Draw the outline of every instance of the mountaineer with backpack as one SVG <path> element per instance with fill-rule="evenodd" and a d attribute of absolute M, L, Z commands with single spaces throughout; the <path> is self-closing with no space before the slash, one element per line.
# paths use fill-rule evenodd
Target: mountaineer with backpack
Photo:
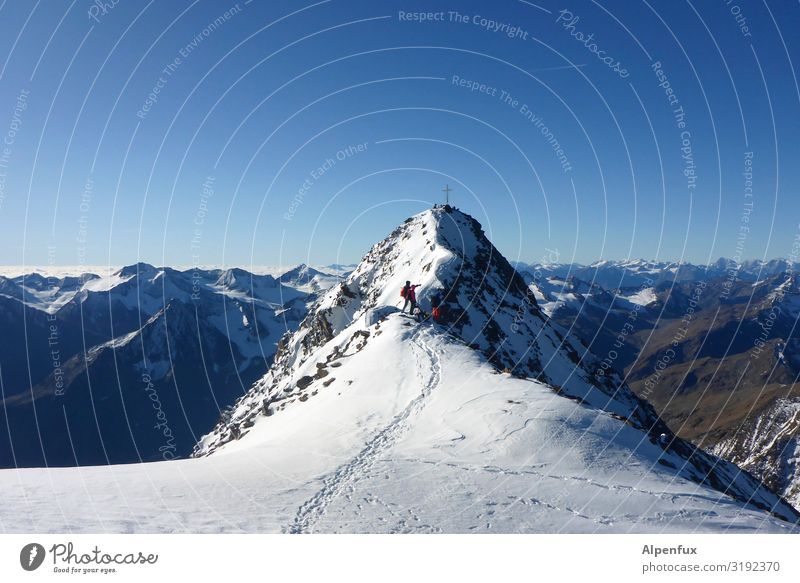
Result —
<path fill-rule="evenodd" d="M 416 294 L 415 289 L 422 284 L 411 285 L 410 281 L 407 281 L 401 290 L 400 294 L 405 300 L 401 313 L 405 312 L 406 307 L 410 304 L 410 309 L 409 314 L 413 315 L 414 311 L 417 307 Z"/>

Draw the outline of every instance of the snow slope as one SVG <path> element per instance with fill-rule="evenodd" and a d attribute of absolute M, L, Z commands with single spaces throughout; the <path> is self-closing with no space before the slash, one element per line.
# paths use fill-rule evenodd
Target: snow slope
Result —
<path fill-rule="evenodd" d="M 371 327 L 372 338 L 355 357 L 343 358 L 333 374 L 340 382 L 320 389 L 301 406 L 289 408 L 254 426 L 248 436 L 205 458 L 145 464 L 83 468 L 0 470 L 0 483 L 5 499 L 0 511 L 0 528 L 8 532 L 630 532 L 789 532 L 793 526 L 714 490 L 679 477 L 671 469 L 656 462 L 664 454 L 638 431 L 607 413 L 564 398 L 544 384 L 496 372 L 480 355 L 434 327 L 413 325 L 406 317 L 393 313 Z"/>

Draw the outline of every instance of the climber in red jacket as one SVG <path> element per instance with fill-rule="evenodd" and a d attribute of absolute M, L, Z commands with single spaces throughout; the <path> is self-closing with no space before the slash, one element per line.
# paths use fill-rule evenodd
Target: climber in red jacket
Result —
<path fill-rule="evenodd" d="M 415 289 L 421 286 L 420 284 L 411 285 L 410 281 L 406 281 L 405 285 L 401 290 L 400 294 L 405 300 L 401 313 L 405 312 L 406 307 L 410 304 L 410 309 L 409 313 L 413 315 L 415 308 L 417 308 L 416 294 Z"/>

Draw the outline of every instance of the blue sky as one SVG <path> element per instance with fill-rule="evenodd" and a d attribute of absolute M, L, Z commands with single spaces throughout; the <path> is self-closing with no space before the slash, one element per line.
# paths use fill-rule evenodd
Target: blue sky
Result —
<path fill-rule="evenodd" d="M 5 1 L 0 12 L 0 216 L 0 264 L 209 264 L 231 265 L 354 262 L 408 216 L 441 200 L 441 189 L 449 183 L 455 204 L 481 221 L 493 241 L 510 259 L 590 262 L 602 258 L 642 257 L 705 263 L 720 256 L 750 258 L 789 256 L 800 229 L 800 199 L 797 195 L 800 93 L 791 61 L 798 62 L 800 11 L 796 3 L 646 1 L 642 2 L 401 2 L 397 1 L 251 2 L 173 1 L 65 2 Z M 435 13 L 421 23 L 414 14 Z"/>

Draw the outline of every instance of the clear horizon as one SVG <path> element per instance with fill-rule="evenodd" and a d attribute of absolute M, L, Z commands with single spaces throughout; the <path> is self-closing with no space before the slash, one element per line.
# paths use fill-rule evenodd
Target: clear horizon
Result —
<path fill-rule="evenodd" d="M 183 271 L 194 269 L 206 270 L 239 268 L 247 270 L 254 269 L 254 274 L 271 273 L 280 273 L 304 265 L 319 270 L 336 266 L 347 267 L 356 267 L 360 260 L 330 264 L 323 264 L 289 263 L 282 265 L 231 263 L 227 264 L 202 264 L 198 265 L 184 264 L 160 264 L 142 260 L 136 263 L 126 264 L 94 265 L 62 265 L 50 264 L 36 265 L 32 264 L 24 265 L 0 265 L 0 277 L 11 271 L 20 275 L 27 273 L 19 270 L 31 270 L 40 272 L 50 270 L 63 270 L 78 273 L 80 269 L 85 273 L 96 274 L 93 270 L 116 270 L 142 263 L 149 265 L 155 268 L 167 268 Z M 644 258 L 625 258 L 617 259 L 607 258 L 599 261 L 603 261 L 618 264 L 625 262 L 642 261 L 656 264 L 676 264 L 677 262 L 662 260 L 657 261 Z M 800 263 L 797 259 L 791 260 L 786 257 L 775 257 L 766 259 L 742 260 L 738 265 L 760 262 L 767 263 L 774 261 L 785 261 L 796 265 Z M 681 262 L 680 265 L 692 265 L 698 267 L 707 267 L 721 260 L 734 261 L 728 257 L 720 257 L 708 264 Z M 567 263 L 554 262 L 550 265 L 574 265 L 584 267 L 591 267 L 594 265 L 577 262 Z M 537 265 L 536 261 L 513 260 L 515 264 Z"/>

